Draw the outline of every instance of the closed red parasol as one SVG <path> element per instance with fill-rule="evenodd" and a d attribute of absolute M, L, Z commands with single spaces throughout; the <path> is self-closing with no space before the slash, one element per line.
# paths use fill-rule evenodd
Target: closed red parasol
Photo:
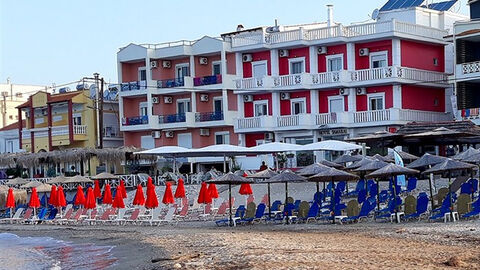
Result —
<path fill-rule="evenodd" d="M 103 197 L 102 203 L 105 204 L 112 204 L 113 202 L 112 194 L 111 192 L 111 188 L 109 184 L 106 184 L 105 187 Z"/>
<path fill-rule="evenodd" d="M 203 204 L 208 204 L 212 202 L 212 198 L 209 193 L 207 186 L 207 185 L 204 181 L 201 186 L 201 187 L 198 198 L 197 202 Z"/>
<path fill-rule="evenodd" d="M 122 193 L 117 191 L 115 197 L 113 201 L 112 207 L 117 208 L 125 208 L 125 206 L 123 198 Z"/>
<path fill-rule="evenodd" d="M 184 198 L 185 196 L 185 190 L 184 181 L 181 177 L 178 181 L 174 197 L 177 198 Z"/>
<path fill-rule="evenodd" d="M 96 208 L 96 201 L 94 195 L 93 189 L 90 186 L 87 191 L 87 195 L 85 204 L 85 208 L 88 209 L 92 209 Z"/>
<path fill-rule="evenodd" d="M 86 201 L 85 195 L 84 194 L 83 189 L 81 185 L 78 185 L 77 188 L 77 190 L 75 198 L 74 205 L 78 206 L 80 205 L 84 205 Z"/>
<path fill-rule="evenodd" d="M 117 189 L 117 193 L 120 189 L 121 193 L 121 194 L 123 198 L 127 198 L 127 195 L 125 185 L 123 180 L 120 181 L 120 185 Z"/>
<path fill-rule="evenodd" d="M 249 183 L 242 183 L 240 187 L 239 193 L 242 195 L 248 195 L 253 194 L 252 188 L 251 187 Z"/>
<path fill-rule="evenodd" d="M 94 194 L 95 198 L 101 198 L 102 196 L 100 187 L 99 182 L 98 180 L 95 180 L 94 185 Z"/>
<path fill-rule="evenodd" d="M 149 176 L 147 180 L 147 188 L 149 185 L 153 185 L 152 178 Z"/>
<path fill-rule="evenodd" d="M 142 186 L 140 185 L 141 184 L 137 185 L 137 188 L 133 202 L 133 205 L 140 205 L 140 206 L 145 204 L 145 199 Z"/>
<path fill-rule="evenodd" d="M 50 193 L 50 197 L 48 201 L 48 205 L 49 204 L 53 206 L 57 206 L 57 189 L 55 185 L 52 185 Z"/>
<path fill-rule="evenodd" d="M 167 182 L 165 192 L 162 201 L 165 204 L 172 204 L 174 203 L 174 199 L 172 191 L 171 184 L 170 182 Z"/>
<path fill-rule="evenodd" d="M 33 209 L 40 207 L 40 200 L 39 200 L 36 188 L 32 188 L 32 192 L 30 197 L 29 206 L 30 207 L 35 208 Z"/>
<path fill-rule="evenodd" d="M 67 204 L 65 197 L 64 191 L 62 186 L 59 186 L 57 192 L 57 207 L 65 207 Z"/>
<path fill-rule="evenodd" d="M 6 203 L 5 207 L 8 208 L 15 208 L 15 200 L 13 190 L 12 188 L 9 188 L 7 196 Z M 11 211 L 10 212 L 11 214 Z"/>
<path fill-rule="evenodd" d="M 213 199 L 220 197 L 219 196 L 216 186 L 214 183 L 210 183 L 208 186 L 208 190 L 210 195 Z"/>
<path fill-rule="evenodd" d="M 243 177 L 248 177 L 248 175 L 245 171 L 243 174 Z"/>
<path fill-rule="evenodd" d="M 147 208 L 154 208 L 158 207 L 158 200 L 157 195 L 155 190 L 155 186 L 152 184 L 148 185 L 147 186 L 147 196 L 145 204 L 146 209 Z"/>

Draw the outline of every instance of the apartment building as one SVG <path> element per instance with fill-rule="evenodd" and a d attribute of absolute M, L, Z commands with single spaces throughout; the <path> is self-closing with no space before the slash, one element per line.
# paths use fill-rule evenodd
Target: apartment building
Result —
<path fill-rule="evenodd" d="M 452 89 L 448 82 L 448 75 L 453 72 L 453 46 L 443 38 L 453 29 L 453 22 L 467 18 L 450 11 L 456 1 L 449 4 L 428 4 L 424 1 L 403 1 L 391 0 L 374 13 L 372 22 L 345 26 L 334 21 L 332 5 L 328 7 L 327 22 L 287 26 L 277 25 L 246 29 L 239 25 L 237 31 L 221 35 L 221 39 L 206 37 L 196 41 L 184 41 L 160 44 L 127 45 L 118 52 L 118 76 L 122 83 L 120 97 L 121 130 L 125 132 L 125 144 L 149 148 L 167 145 L 177 145 L 194 148 L 222 142 L 250 147 L 270 141 L 279 141 L 302 144 L 328 139 L 343 139 L 383 130 L 394 132 L 401 126 L 412 121 L 421 122 L 444 121 L 453 119 L 451 99 Z M 309 158 L 303 158 L 294 166 L 309 162 Z"/>

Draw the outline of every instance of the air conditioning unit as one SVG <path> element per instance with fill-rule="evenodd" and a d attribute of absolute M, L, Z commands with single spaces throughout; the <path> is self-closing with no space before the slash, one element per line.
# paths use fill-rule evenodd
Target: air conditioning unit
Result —
<path fill-rule="evenodd" d="M 209 129 L 200 129 L 200 136 L 209 136 L 210 134 Z"/>
<path fill-rule="evenodd" d="M 162 63 L 163 68 L 171 68 L 171 61 L 167 60 L 164 60 Z"/>
<path fill-rule="evenodd" d="M 253 95 L 245 95 L 243 96 L 244 102 L 253 102 Z"/>
<path fill-rule="evenodd" d="M 326 54 L 327 52 L 327 47 L 325 46 L 321 46 L 317 48 L 318 55 L 319 54 Z"/>
<path fill-rule="evenodd" d="M 173 103 L 173 98 L 170 96 L 165 96 L 164 98 L 164 102 L 165 104 L 169 104 Z"/>
<path fill-rule="evenodd" d="M 367 48 L 363 48 L 359 50 L 359 56 L 368 56 L 369 54 L 369 49 Z"/>
<path fill-rule="evenodd" d="M 157 64 L 158 65 L 157 61 L 151 61 L 150 64 L 150 68 L 157 68 Z"/>
<path fill-rule="evenodd" d="M 278 51 L 279 55 L 279 57 L 288 57 L 289 55 L 289 51 L 284 49 L 282 49 Z"/>
<path fill-rule="evenodd" d="M 286 100 L 290 99 L 290 94 L 288 93 L 280 93 L 280 99 L 282 100 Z"/>
<path fill-rule="evenodd" d="M 165 133 L 165 137 L 169 138 L 173 138 L 174 136 L 174 132 L 172 131 L 166 131 Z"/>
<path fill-rule="evenodd" d="M 199 59 L 199 63 L 202 65 L 207 65 L 208 63 L 208 58 L 206 57 L 200 57 Z"/>
<path fill-rule="evenodd" d="M 159 98 L 157 97 L 152 97 L 152 103 L 154 104 L 158 104 L 159 102 Z"/>
<path fill-rule="evenodd" d="M 274 133 L 270 132 L 268 132 L 264 134 L 264 140 L 268 141 L 272 141 L 274 138 Z"/>
<path fill-rule="evenodd" d="M 200 97 L 200 101 L 203 102 L 208 102 L 209 98 L 210 97 L 206 94 L 201 94 Z"/>
<path fill-rule="evenodd" d="M 359 95 L 366 95 L 367 93 L 366 88 L 356 88 L 356 94 Z"/>
<path fill-rule="evenodd" d="M 349 95 L 349 89 L 345 88 L 341 88 L 339 91 L 339 94 L 342 95 L 346 96 Z"/>
<path fill-rule="evenodd" d="M 243 54 L 242 59 L 243 62 L 251 62 L 253 59 L 252 55 L 250 54 Z"/>
<path fill-rule="evenodd" d="M 159 131 L 152 131 L 151 135 L 152 135 L 153 138 L 158 139 L 161 137 L 161 132 Z"/>

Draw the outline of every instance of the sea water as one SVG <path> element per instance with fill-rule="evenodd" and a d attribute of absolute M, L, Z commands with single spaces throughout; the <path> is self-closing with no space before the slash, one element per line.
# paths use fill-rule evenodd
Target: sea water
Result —
<path fill-rule="evenodd" d="M 100 246 L 88 243 L 82 244 L 73 243 L 59 240 L 49 237 L 20 237 L 14 234 L 6 233 L 0 233 L 0 269 L 50 269 L 54 270 L 61 269 L 104 269 L 115 264 L 116 260 L 111 253 L 113 247 L 109 246 Z"/>

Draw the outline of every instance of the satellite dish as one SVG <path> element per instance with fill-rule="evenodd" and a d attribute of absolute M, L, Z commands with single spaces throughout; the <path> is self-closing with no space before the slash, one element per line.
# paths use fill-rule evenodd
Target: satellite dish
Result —
<path fill-rule="evenodd" d="M 92 84 L 90 87 L 90 97 L 91 99 L 95 99 L 97 94 L 98 88 L 95 84 Z"/>
<path fill-rule="evenodd" d="M 105 100 L 109 100 L 110 91 L 109 90 L 105 90 L 103 94 L 103 99 Z"/>
<path fill-rule="evenodd" d="M 379 16 L 379 9 L 375 9 L 372 13 L 371 17 L 373 20 L 377 20 Z"/>

